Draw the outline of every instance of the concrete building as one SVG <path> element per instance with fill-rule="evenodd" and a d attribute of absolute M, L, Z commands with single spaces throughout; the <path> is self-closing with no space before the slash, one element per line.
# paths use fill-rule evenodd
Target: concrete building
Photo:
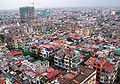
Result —
<path fill-rule="evenodd" d="M 117 72 L 118 68 L 118 63 L 114 65 L 113 64 L 113 63 L 106 62 L 108 61 L 104 59 L 99 60 L 95 58 L 91 57 L 85 62 L 86 65 L 90 65 L 87 67 L 89 67 L 96 70 L 97 74 L 96 72 L 96 81 L 107 84 L 112 83 L 115 81 L 116 77 L 118 70 Z"/>
<path fill-rule="evenodd" d="M 33 20 L 35 16 L 35 12 L 34 7 L 20 7 L 19 12 L 20 10 L 20 16 L 22 21 Z"/>
<path fill-rule="evenodd" d="M 46 18 L 51 16 L 51 10 L 50 9 L 46 9 L 42 11 L 42 16 L 40 16 Z"/>

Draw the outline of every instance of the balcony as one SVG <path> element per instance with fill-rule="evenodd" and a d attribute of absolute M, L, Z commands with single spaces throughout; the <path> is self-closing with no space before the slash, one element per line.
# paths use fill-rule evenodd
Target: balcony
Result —
<path fill-rule="evenodd" d="M 53 63 L 57 66 L 60 66 L 56 63 Z"/>
<path fill-rule="evenodd" d="M 53 57 L 58 59 L 58 56 L 55 56 Z"/>
<path fill-rule="evenodd" d="M 58 60 L 53 60 L 56 62 L 58 62 Z"/>
<path fill-rule="evenodd" d="M 69 62 L 69 59 L 66 59 L 65 57 L 64 61 Z"/>
<path fill-rule="evenodd" d="M 65 63 L 63 64 L 69 66 L 69 63 Z"/>

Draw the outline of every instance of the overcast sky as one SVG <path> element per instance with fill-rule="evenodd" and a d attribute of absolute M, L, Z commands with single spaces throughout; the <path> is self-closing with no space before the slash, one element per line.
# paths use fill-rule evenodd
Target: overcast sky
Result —
<path fill-rule="evenodd" d="M 34 2 L 35 4 L 35 8 L 44 8 L 59 7 L 116 7 L 120 6 L 120 0 L 0 0 L 0 10 L 9 9 L 19 9 L 19 7 L 25 6 L 29 6 L 31 5 L 29 4 Z"/>

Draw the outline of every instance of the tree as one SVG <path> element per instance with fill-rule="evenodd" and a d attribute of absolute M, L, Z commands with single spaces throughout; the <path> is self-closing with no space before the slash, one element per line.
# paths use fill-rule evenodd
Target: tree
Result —
<path fill-rule="evenodd" d="M 23 54 L 24 56 L 31 55 L 31 52 L 23 52 Z"/>
<path fill-rule="evenodd" d="M 4 41 L 4 35 L 0 34 L 0 40 L 3 41 Z"/>
<path fill-rule="evenodd" d="M 50 66 L 54 65 L 54 55 L 50 56 L 45 59 L 48 60 L 50 64 Z"/>
<path fill-rule="evenodd" d="M 40 56 L 41 55 L 41 51 L 39 50 L 38 49 L 37 55 Z"/>

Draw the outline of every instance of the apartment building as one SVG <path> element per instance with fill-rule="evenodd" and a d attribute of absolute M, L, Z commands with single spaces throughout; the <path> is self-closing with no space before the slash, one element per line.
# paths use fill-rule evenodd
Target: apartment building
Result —
<path fill-rule="evenodd" d="M 87 66 L 91 68 L 96 70 L 96 76 L 97 74 L 96 79 L 96 81 L 103 83 L 113 83 L 115 81 L 118 70 L 118 65 L 117 68 L 112 64 L 107 61 L 108 60 L 103 59 L 99 60 L 96 58 L 90 57 L 85 63 Z"/>

